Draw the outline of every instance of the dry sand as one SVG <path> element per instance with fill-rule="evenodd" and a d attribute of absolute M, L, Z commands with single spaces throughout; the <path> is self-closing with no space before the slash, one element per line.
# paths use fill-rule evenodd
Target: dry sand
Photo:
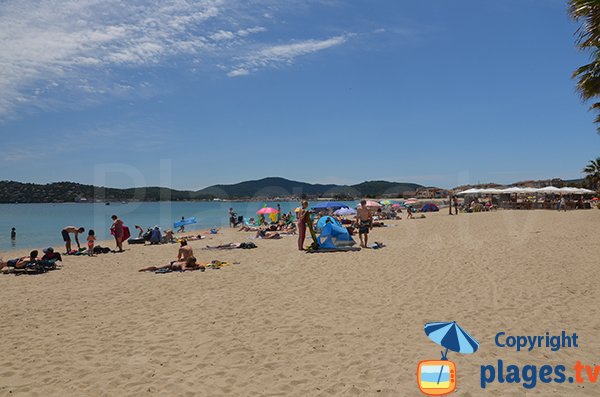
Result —
<path fill-rule="evenodd" d="M 256 240 L 257 250 L 200 251 L 207 244 L 247 241 L 253 234 L 234 231 L 190 243 L 200 261 L 215 259 L 239 263 L 214 271 L 164 274 L 138 273 L 139 267 L 162 264 L 176 257 L 177 245 L 129 246 L 124 254 L 108 254 L 95 257 L 67 257 L 61 270 L 35 276 L 0 275 L 0 396 L 355 396 L 418 396 L 415 377 L 418 360 L 439 358 L 440 348 L 424 336 L 423 325 L 429 321 L 456 321 L 478 339 L 482 347 L 473 355 L 449 354 L 458 367 L 458 396 L 519 396 L 524 394 L 546 396 L 599 395 L 600 385 L 541 384 L 529 391 L 520 385 L 493 383 L 484 392 L 479 385 L 479 366 L 502 358 L 509 364 L 563 364 L 570 367 L 578 360 L 595 365 L 600 356 L 598 271 L 600 248 L 598 233 L 600 210 L 559 213 L 552 211 L 507 211 L 449 216 L 444 212 L 423 219 L 389 222 L 393 227 L 373 229 L 372 239 L 388 244 L 385 249 L 346 253 L 310 254 L 298 252 L 294 236 L 277 241 Z M 553 352 L 543 348 L 526 353 L 495 347 L 493 340 L 498 331 L 521 336 L 563 331 L 578 333 L 581 347 Z M 3 253 L 5 260 L 18 253 Z"/>

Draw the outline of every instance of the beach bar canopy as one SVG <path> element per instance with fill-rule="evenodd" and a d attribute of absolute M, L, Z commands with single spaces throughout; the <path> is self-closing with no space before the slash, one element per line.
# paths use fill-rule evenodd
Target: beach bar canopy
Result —
<path fill-rule="evenodd" d="M 537 193 L 546 194 L 594 194 L 595 192 L 588 189 L 568 187 L 559 188 L 552 186 L 542 188 L 518 187 L 512 187 L 503 189 L 493 188 L 483 188 L 481 189 L 473 188 L 457 193 L 459 195 L 496 194 L 533 194 Z"/>

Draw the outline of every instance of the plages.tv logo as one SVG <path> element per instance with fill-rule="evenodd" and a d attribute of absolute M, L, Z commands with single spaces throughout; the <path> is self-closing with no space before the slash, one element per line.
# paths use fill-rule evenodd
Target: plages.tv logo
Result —
<path fill-rule="evenodd" d="M 457 376 L 456 365 L 452 361 L 448 360 L 447 355 L 449 350 L 464 354 L 471 354 L 478 350 L 479 344 L 475 339 L 457 324 L 454 322 L 436 322 L 426 323 L 424 327 L 425 333 L 432 341 L 445 348 L 445 352 L 441 351 L 441 360 L 426 360 L 418 362 L 417 373 L 417 383 L 419 388 L 422 393 L 430 396 L 438 396 L 448 394 L 456 390 Z"/>

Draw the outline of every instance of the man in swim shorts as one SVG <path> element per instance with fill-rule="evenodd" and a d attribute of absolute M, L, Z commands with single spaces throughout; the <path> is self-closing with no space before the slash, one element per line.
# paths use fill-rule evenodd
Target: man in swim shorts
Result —
<path fill-rule="evenodd" d="M 62 236 L 65 243 L 66 251 L 68 254 L 71 250 L 71 242 L 70 233 L 73 233 L 78 249 L 81 249 L 80 244 L 78 238 L 78 233 L 82 233 L 86 230 L 82 227 L 68 226 L 62 230 Z"/>
<path fill-rule="evenodd" d="M 360 207 L 357 208 L 356 220 L 357 220 L 359 231 L 359 237 L 362 248 L 367 248 L 368 240 L 368 234 L 370 229 L 372 229 L 373 217 L 371 211 L 367 208 L 366 204 L 366 200 L 362 199 Z"/>

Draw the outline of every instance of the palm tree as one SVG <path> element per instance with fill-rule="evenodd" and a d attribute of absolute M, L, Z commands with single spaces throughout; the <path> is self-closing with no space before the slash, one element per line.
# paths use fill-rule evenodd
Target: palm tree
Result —
<path fill-rule="evenodd" d="M 594 160 L 590 160 L 587 166 L 582 171 L 586 174 L 585 180 L 589 183 L 590 188 L 597 190 L 599 186 L 600 178 L 600 157 L 598 157 Z"/>
<path fill-rule="evenodd" d="M 588 100 L 600 96 L 600 0 L 569 0 L 569 12 L 572 18 L 583 23 L 576 33 L 576 44 L 582 50 L 591 50 L 591 62 L 579 68 L 573 73 L 573 78 L 577 79 L 577 88 L 584 100 Z M 600 111 L 600 102 L 596 102 L 590 108 L 596 111 Z M 600 113 L 595 119 L 595 123 L 600 123 Z M 600 133 L 600 126 L 597 131 Z"/>

